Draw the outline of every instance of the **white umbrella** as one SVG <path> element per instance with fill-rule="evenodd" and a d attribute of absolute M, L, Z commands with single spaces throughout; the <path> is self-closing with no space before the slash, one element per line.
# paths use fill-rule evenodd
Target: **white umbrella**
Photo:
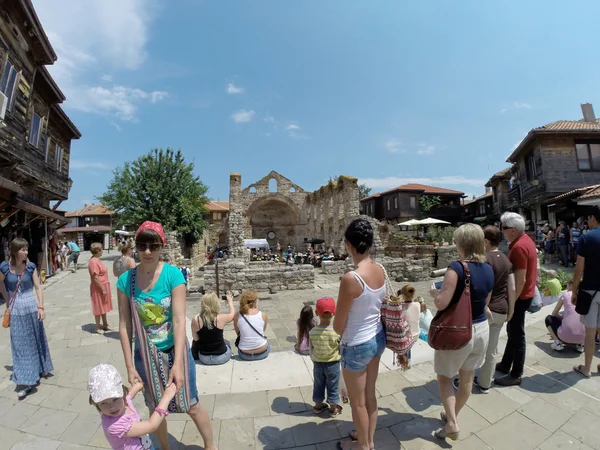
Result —
<path fill-rule="evenodd" d="M 413 226 L 420 225 L 421 223 L 421 221 L 414 219 L 412 219 L 405 222 L 397 224 L 397 226 Z"/>
<path fill-rule="evenodd" d="M 422 220 L 421 221 L 420 219 L 419 224 L 424 225 L 438 225 L 436 224 L 443 225 L 450 225 L 450 222 L 445 221 L 437 219 L 431 218 L 427 218 Z"/>

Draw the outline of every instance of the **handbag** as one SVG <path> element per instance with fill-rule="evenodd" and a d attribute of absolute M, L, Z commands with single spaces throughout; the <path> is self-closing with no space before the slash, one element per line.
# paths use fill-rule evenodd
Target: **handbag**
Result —
<path fill-rule="evenodd" d="M 240 311 L 240 314 L 239 314 L 246 322 L 255 332 L 257 334 L 263 338 L 264 339 L 268 339 L 261 333 L 257 331 L 254 327 L 242 313 Z M 240 339 L 240 335 L 238 335 L 235 341 L 235 346 L 238 347 L 239 347 Z"/>
<path fill-rule="evenodd" d="M 15 299 L 19 291 L 20 284 L 24 277 L 26 270 L 26 268 L 21 275 L 19 279 L 12 297 L 7 305 L 6 309 L 4 313 L 3 320 L 2 324 L 3 328 L 9 328 L 10 326 L 10 319 L 11 309 Z"/>
<path fill-rule="evenodd" d="M 460 261 L 463 267 L 464 287 L 458 302 L 451 304 L 445 309 L 437 312 L 431 322 L 428 337 L 428 342 L 431 347 L 436 350 L 458 350 L 466 346 L 472 338 L 472 318 L 470 284 L 470 270 L 466 262 Z"/>
<path fill-rule="evenodd" d="M 594 294 L 590 294 L 590 293 L 580 288 L 579 290 L 578 288 L 577 303 L 575 306 L 575 310 L 578 314 L 583 316 L 588 314 L 594 297 L 595 297 L 598 292 L 597 290 Z"/>
<path fill-rule="evenodd" d="M 384 266 L 379 264 L 384 272 L 386 291 L 380 312 L 381 319 L 384 329 L 386 337 L 386 347 L 395 353 L 393 364 L 397 362 L 401 369 L 409 369 L 409 354 L 410 350 L 415 343 L 410 327 L 404 313 L 402 299 L 394 295 L 394 292 L 386 270 Z"/>
<path fill-rule="evenodd" d="M 132 320 L 135 327 L 135 333 L 137 337 L 141 359 L 143 364 L 147 382 L 147 388 L 156 406 L 160 402 L 167 385 L 169 377 L 169 373 L 173 366 L 175 358 L 175 346 L 165 352 L 158 349 L 152 342 L 148 340 L 147 334 L 141 322 L 135 306 L 135 299 L 134 295 L 136 274 L 136 268 L 132 268 L 131 273 L 130 300 Z M 189 391 L 190 393 L 189 377 L 188 373 L 185 373 L 183 386 L 169 404 L 168 409 L 170 412 L 181 413 L 188 413 L 190 406 Z M 189 363 L 188 356 L 189 350 L 186 338 L 186 350 L 184 351 L 183 360 L 184 370 L 189 370 Z"/>

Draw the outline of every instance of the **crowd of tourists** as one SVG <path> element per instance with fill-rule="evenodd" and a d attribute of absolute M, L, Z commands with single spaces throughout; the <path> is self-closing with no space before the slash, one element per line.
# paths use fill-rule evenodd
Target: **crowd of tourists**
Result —
<path fill-rule="evenodd" d="M 406 340 L 425 339 L 435 349 L 434 365 L 444 410 L 440 416 L 443 425 L 433 434 L 440 439 L 460 439 L 459 414 L 468 401 L 474 384 L 484 394 L 494 386 L 521 385 L 526 353 L 525 316 L 535 294 L 538 265 L 536 245 L 525 232 L 525 219 L 516 213 L 505 213 L 501 218 L 502 229 L 466 224 L 455 230 L 454 239 L 460 258 L 449 266 L 441 286 L 432 286 L 430 293 L 438 313 L 434 318 L 410 285 L 393 294 L 384 268 L 369 257 L 374 235 L 369 221 L 357 218 L 345 232 L 346 251 L 354 262 L 354 270 L 342 276 L 337 301 L 325 297 L 316 302 L 316 318 L 312 308 L 303 308 L 298 319 L 298 352 L 310 354 L 314 367 L 313 410 L 317 415 L 326 412 L 332 417 L 339 415 L 347 396 L 355 429 L 337 445 L 342 449 L 373 449 L 378 413 L 376 386 L 380 359 L 386 347 L 396 350 L 384 317 L 395 295 L 402 299 L 401 322 Z M 166 242 L 161 224 L 146 221 L 138 230 L 134 241 L 141 260 L 137 266 L 131 256 L 131 244 L 122 244 L 120 257 L 113 265 L 113 274 L 118 277 L 119 334 L 127 372 L 125 382 L 113 366 L 101 363 L 89 373 L 90 403 L 98 409 L 107 439 L 113 448 L 152 449 L 149 433 L 154 433 L 163 448 L 169 448 L 166 416 L 171 412 L 187 412 L 196 425 L 207 450 L 216 450 L 210 417 L 200 404 L 196 383 L 195 358 L 204 364 L 223 364 L 231 358 L 231 344 L 223 338 L 223 328 L 233 321 L 240 360 L 260 360 L 269 356 L 270 344 L 265 335 L 269 316 L 260 310 L 257 292 L 244 291 L 239 298 L 239 309 L 236 313 L 231 295 L 225 297 L 229 311 L 221 313 L 220 299 L 210 292 L 202 298 L 201 312 L 192 319 L 192 346 L 186 338 L 186 281 L 180 269 L 161 261 L 160 254 Z M 43 324 L 45 318 L 44 299 L 35 265 L 28 260 L 28 242 L 17 238 L 12 242 L 10 260 L 0 264 L 0 293 L 8 305 L 3 324 L 10 327 L 14 380 L 19 400 L 25 397 L 53 368 Z M 582 377 L 590 378 L 600 318 L 600 207 L 595 207 L 588 218 L 589 232 L 579 235 L 574 278 L 546 322 L 557 349 L 584 336 L 584 364 L 573 367 Z M 89 267 L 91 303 L 98 333 L 110 329 L 105 316 L 113 308 L 107 269 L 101 260 L 102 246 L 94 243 Z M 142 422 L 131 400 L 142 391 L 150 419 Z M 501 361 L 496 363 L 499 333 L 506 322 L 508 338 Z M 510 243 L 508 257 L 498 250 L 503 235 Z M 443 328 L 456 326 L 457 320 L 464 324 L 453 338 Z M 400 356 L 410 358 L 410 344 Z"/>

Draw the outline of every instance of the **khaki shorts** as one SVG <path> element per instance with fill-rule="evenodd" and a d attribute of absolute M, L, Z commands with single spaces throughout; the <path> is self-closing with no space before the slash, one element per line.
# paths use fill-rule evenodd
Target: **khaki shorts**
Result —
<path fill-rule="evenodd" d="M 580 316 L 581 323 L 587 328 L 600 328 L 600 292 L 590 291 L 585 291 L 594 296 L 592 300 L 588 314 Z"/>
<path fill-rule="evenodd" d="M 460 369 L 467 371 L 473 371 L 479 368 L 483 365 L 485 359 L 489 338 L 489 325 L 487 320 L 472 325 L 472 337 L 469 343 L 461 349 L 457 350 L 435 350 L 434 355 L 434 370 L 436 374 L 450 378 L 456 376 Z"/>

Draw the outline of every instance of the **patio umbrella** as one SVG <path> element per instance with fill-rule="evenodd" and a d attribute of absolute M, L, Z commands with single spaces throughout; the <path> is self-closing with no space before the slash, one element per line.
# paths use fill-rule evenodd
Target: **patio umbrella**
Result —
<path fill-rule="evenodd" d="M 420 220 L 419 223 L 421 225 L 450 225 L 450 222 L 432 218 L 425 218 L 427 219 Z"/>
<path fill-rule="evenodd" d="M 412 219 L 405 222 L 397 224 L 397 226 L 414 226 L 421 225 L 422 223 L 421 221 L 414 219 Z"/>

